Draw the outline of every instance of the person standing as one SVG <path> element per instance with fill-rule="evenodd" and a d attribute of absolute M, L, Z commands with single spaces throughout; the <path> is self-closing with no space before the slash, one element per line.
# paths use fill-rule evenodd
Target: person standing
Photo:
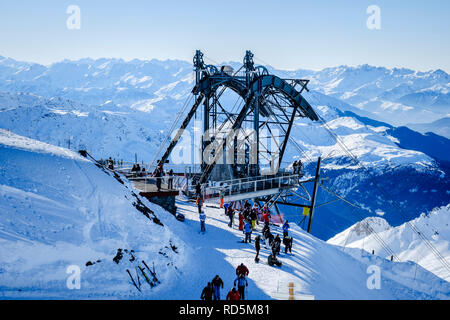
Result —
<path fill-rule="evenodd" d="M 219 193 L 220 203 L 220 208 L 223 208 L 224 202 L 224 192 L 222 188 Z"/>
<path fill-rule="evenodd" d="M 211 282 L 208 282 L 207 286 L 204 288 L 201 294 L 201 300 L 210 301 L 212 300 L 213 292 L 213 291 L 212 287 Z"/>
<path fill-rule="evenodd" d="M 241 300 L 245 300 L 245 289 L 248 285 L 248 283 L 244 275 L 241 274 L 241 275 L 236 278 L 234 282 L 234 286 L 236 286 L 237 283 L 238 290 L 240 297 Z"/>
<path fill-rule="evenodd" d="M 220 300 L 220 286 L 223 290 L 223 282 L 219 275 L 216 275 L 212 281 L 211 283 L 212 283 L 214 295 L 214 300 Z"/>
<path fill-rule="evenodd" d="M 234 209 L 233 209 L 230 204 L 230 206 L 228 208 L 228 216 L 230 220 L 230 221 L 228 225 L 231 228 L 233 228 L 234 213 Z"/>
<path fill-rule="evenodd" d="M 275 238 L 272 242 L 271 247 L 272 245 L 272 251 L 273 255 L 281 254 L 280 253 L 281 240 L 280 238 L 278 234 L 277 234 Z"/>
<path fill-rule="evenodd" d="M 201 197 L 199 196 L 198 195 L 196 202 L 198 209 L 198 213 L 200 214 L 202 210 L 201 210 L 203 203 L 201 202 L 203 202 Z"/>
<path fill-rule="evenodd" d="M 285 221 L 282 227 L 283 233 L 283 237 L 284 239 L 287 235 L 288 237 L 288 232 L 290 227 L 288 221 L 289 220 L 285 220 Z"/>
<path fill-rule="evenodd" d="M 202 211 L 199 216 L 200 221 L 201 231 L 202 232 L 204 233 L 206 231 L 205 227 L 205 223 L 206 217 L 205 213 Z"/>
<path fill-rule="evenodd" d="M 258 211 L 258 207 L 257 209 L 256 202 L 251 210 L 250 214 L 250 218 L 252 226 L 252 230 L 255 230 L 255 225 L 257 221 Z"/>
<path fill-rule="evenodd" d="M 168 176 L 169 174 L 168 185 L 168 189 L 171 190 L 173 189 L 173 182 L 174 174 L 173 169 L 170 169 L 169 173 Z"/>
<path fill-rule="evenodd" d="M 285 236 L 283 240 L 283 244 L 285 245 L 285 252 L 287 255 L 288 251 L 292 254 L 292 248 L 293 238 L 289 236 Z"/>
<path fill-rule="evenodd" d="M 297 174 L 297 161 L 294 161 L 292 165 L 293 169 L 293 174 Z"/>
<path fill-rule="evenodd" d="M 263 218 L 265 225 L 269 226 L 271 216 L 268 208 L 266 207 L 268 206 L 264 206 L 263 211 Z"/>
<path fill-rule="evenodd" d="M 257 235 L 255 238 L 255 246 L 256 254 L 255 259 L 254 259 L 257 264 L 259 261 L 260 244 L 260 235 Z"/>
<path fill-rule="evenodd" d="M 250 221 L 247 221 L 244 228 L 245 238 L 244 242 L 247 243 L 247 242 L 251 243 L 251 240 L 252 226 Z"/>
<path fill-rule="evenodd" d="M 228 203 L 224 203 L 223 208 L 224 206 L 224 213 L 227 217 L 228 215 L 228 207 L 231 205 Z"/>
<path fill-rule="evenodd" d="M 240 209 L 239 212 L 238 216 L 239 220 L 239 224 L 238 228 L 241 232 L 243 230 L 244 224 L 244 217 Z"/>

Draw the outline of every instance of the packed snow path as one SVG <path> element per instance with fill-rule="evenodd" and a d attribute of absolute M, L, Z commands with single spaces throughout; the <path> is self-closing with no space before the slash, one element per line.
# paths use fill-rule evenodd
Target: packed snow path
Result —
<path fill-rule="evenodd" d="M 284 247 L 282 243 L 280 260 L 283 264 L 281 268 L 268 266 L 267 258 L 270 251 L 261 244 L 260 263 L 254 263 L 255 252 L 253 240 L 256 234 L 260 234 L 262 224 L 258 225 L 252 235 L 252 244 L 241 243 L 244 236 L 238 229 L 238 220 L 236 216 L 232 230 L 228 225 L 228 218 L 218 206 L 207 205 L 203 208 L 207 216 L 205 234 L 200 233 L 197 206 L 180 196 L 177 200 L 178 212 L 184 214 L 186 218 L 184 223 L 177 222 L 169 223 L 171 230 L 190 246 L 185 254 L 187 260 L 179 277 L 169 295 L 164 295 L 166 299 L 199 299 L 203 287 L 217 274 L 224 280 L 224 289 L 220 291 L 222 300 L 231 288 L 236 277 L 235 268 L 242 262 L 249 268 L 247 295 L 248 299 L 269 299 L 278 298 L 283 295 L 287 298 L 289 281 L 294 283 L 295 296 L 310 295 L 317 299 L 422 299 L 439 298 L 448 299 L 450 295 L 450 284 L 419 267 L 414 281 L 415 263 L 397 263 L 388 261 L 375 256 L 368 255 L 362 259 L 355 259 L 333 246 L 313 237 L 291 223 L 290 235 L 294 238 L 292 255 L 284 253 Z M 369 265 L 378 265 L 381 270 L 381 288 L 370 290 L 367 286 L 367 279 L 372 275 L 366 271 Z M 271 230 L 274 235 L 278 233 L 282 237 L 281 227 L 272 225 Z M 158 212 L 157 206 L 151 208 Z"/>

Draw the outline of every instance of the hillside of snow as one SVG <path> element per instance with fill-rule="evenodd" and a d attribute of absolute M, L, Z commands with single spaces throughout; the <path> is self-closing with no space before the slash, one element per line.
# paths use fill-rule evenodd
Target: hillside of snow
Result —
<path fill-rule="evenodd" d="M 241 243 L 242 234 L 236 227 L 230 228 L 222 209 L 210 205 L 204 208 L 207 217 L 205 234 L 200 234 L 197 207 L 182 197 L 177 199 L 178 211 L 186 216 L 185 222 L 180 222 L 161 208 L 137 196 L 127 180 L 68 150 L 0 130 L 0 249 L 0 299 L 54 298 L 61 299 L 199 299 L 202 288 L 218 273 L 225 282 L 222 298 L 232 286 L 235 276 L 234 268 L 244 262 L 250 270 L 247 297 L 251 299 L 286 299 L 288 291 L 287 283 L 293 282 L 296 298 L 336 299 L 450 299 L 450 284 L 415 264 L 392 262 L 374 256 L 365 261 L 359 261 L 341 250 L 308 234 L 293 224 L 290 232 L 294 239 L 293 255 L 282 253 L 279 259 L 283 264 L 282 268 L 270 267 L 266 262 L 269 250 L 262 246 L 260 263 L 255 263 L 253 244 Z M 152 289 L 141 276 L 141 293 L 134 287 L 126 271 L 130 270 L 136 281 L 136 268 L 143 259 L 156 273 L 158 280 Z M 80 289 L 69 289 L 67 283 L 70 275 L 69 266 L 78 266 L 81 270 Z M 367 285 L 373 266 L 380 267 L 380 289 L 369 289 Z M 124 256 L 116 264 L 113 260 L 120 247 Z M 272 225 L 273 233 L 281 233 L 280 226 Z M 253 237 L 260 232 L 262 225 L 258 225 Z"/>
<path fill-rule="evenodd" d="M 398 258 L 402 261 L 412 261 L 448 281 L 450 280 L 450 270 L 442 263 L 442 259 L 450 262 L 450 204 L 433 210 L 427 214 L 423 213 L 417 218 L 413 220 L 396 227 L 392 227 L 381 217 L 376 219 L 370 218 L 365 219 L 359 222 L 328 240 L 327 243 L 343 247 L 346 252 L 352 248 L 356 248 L 371 252 L 374 250 L 376 255 L 385 258 L 389 258 L 391 254 L 386 247 L 393 251 Z M 427 241 L 440 253 L 436 255 L 429 245 Z M 421 235 L 414 231 L 418 231 Z"/>
<path fill-rule="evenodd" d="M 137 264 L 144 260 L 155 269 L 160 284 L 152 290 L 143 291 L 147 297 L 155 296 L 169 285 L 171 280 L 177 273 L 177 268 L 183 265 L 185 244 L 165 226 L 163 220 L 148 208 L 128 183 L 124 182 L 121 177 L 96 165 L 72 151 L 13 134 L 4 130 L 0 131 L 0 299 L 55 298 L 119 298 L 136 296 L 136 290 L 129 283 L 127 268 L 135 275 Z M 66 283 L 73 266 L 81 271 L 80 290 L 69 289 Z M 117 265 L 113 260 L 121 248 L 123 257 Z"/>

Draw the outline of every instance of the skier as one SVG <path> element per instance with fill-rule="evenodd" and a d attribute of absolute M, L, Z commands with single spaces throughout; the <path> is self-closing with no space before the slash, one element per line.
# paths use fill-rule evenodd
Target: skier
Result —
<path fill-rule="evenodd" d="M 255 238 L 255 248 L 256 252 L 255 261 L 257 264 L 259 261 L 260 244 L 260 235 L 257 235 Z"/>
<path fill-rule="evenodd" d="M 248 283 L 244 275 L 241 274 L 236 278 L 234 282 L 234 286 L 236 286 L 236 282 L 237 284 L 238 290 L 241 300 L 245 300 L 245 287 L 249 286 L 248 285 Z"/>
<path fill-rule="evenodd" d="M 240 295 L 238 291 L 233 287 L 228 293 L 226 297 L 226 300 L 232 300 L 230 301 L 236 300 L 240 300 Z"/>
<path fill-rule="evenodd" d="M 275 265 L 279 267 L 283 266 L 282 265 L 282 263 L 277 259 L 275 254 L 272 253 L 272 254 L 268 256 L 268 262 L 269 266 L 271 266 Z"/>
<path fill-rule="evenodd" d="M 292 248 L 293 238 L 289 236 L 285 236 L 283 240 L 283 244 L 285 245 L 285 253 L 287 254 L 289 250 L 289 253 L 292 253 Z"/>
<path fill-rule="evenodd" d="M 236 268 L 236 275 L 239 276 L 241 275 L 248 276 L 249 272 L 248 268 L 242 263 Z"/>
<path fill-rule="evenodd" d="M 213 292 L 213 291 L 212 287 L 211 282 L 208 282 L 207 286 L 204 288 L 201 294 L 201 300 L 210 301 L 212 300 Z"/>
<path fill-rule="evenodd" d="M 285 221 L 282 227 L 283 233 L 283 238 L 287 236 L 288 236 L 288 231 L 290 227 L 288 221 L 289 220 L 285 220 Z"/>
<path fill-rule="evenodd" d="M 205 233 L 203 232 L 207 231 L 205 229 L 205 224 L 206 216 L 204 212 L 202 211 L 199 215 L 201 230 L 201 232 Z"/>
<path fill-rule="evenodd" d="M 243 230 L 244 222 L 244 217 L 241 211 L 239 211 L 239 216 L 238 214 L 239 220 L 239 230 L 241 231 Z"/>
<path fill-rule="evenodd" d="M 245 238 L 244 242 L 247 243 L 247 242 L 251 243 L 251 239 L 252 227 L 251 222 L 247 221 L 244 228 Z"/>
<path fill-rule="evenodd" d="M 280 238 L 278 234 L 277 234 L 275 238 L 272 242 L 271 247 L 272 247 L 272 251 L 273 255 L 279 254 L 280 252 L 281 239 Z"/>
<path fill-rule="evenodd" d="M 227 225 L 231 228 L 233 227 L 234 211 L 234 210 L 230 205 L 228 208 L 228 216 L 230 220 L 229 224 Z"/>
<path fill-rule="evenodd" d="M 221 286 L 223 290 L 223 282 L 219 275 L 216 275 L 212 281 L 211 283 L 212 283 L 214 295 L 214 300 L 220 300 L 220 288 Z"/>

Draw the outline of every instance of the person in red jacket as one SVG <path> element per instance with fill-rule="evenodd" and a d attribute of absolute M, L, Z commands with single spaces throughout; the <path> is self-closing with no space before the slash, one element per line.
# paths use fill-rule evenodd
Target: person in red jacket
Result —
<path fill-rule="evenodd" d="M 242 263 L 236 268 L 236 275 L 239 276 L 241 275 L 248 276 L 249 272 L 248 268 Z"/>
<path fill-rule="evenodd" d="M 263 213 L 263 218 L 265 225 L 269 225 L 270 220 L 271 216 L 269 211 L 265 206 Z"/>
<path fill-rule="evenodd" d="M 243 231 L 241 230 L 243 230 L 244 222 L 244 217 L 241 211 L 239 211 L 239 216 L 238 214 L 239 220 L 239 230 Z"/>
<path fill-rule="evenodd" d="M 228 293 L 226 297 L 226 300 L 231 300 L 233 301 L 240 300 L 240 295 L 238 291 L 233 287 Z"/>

